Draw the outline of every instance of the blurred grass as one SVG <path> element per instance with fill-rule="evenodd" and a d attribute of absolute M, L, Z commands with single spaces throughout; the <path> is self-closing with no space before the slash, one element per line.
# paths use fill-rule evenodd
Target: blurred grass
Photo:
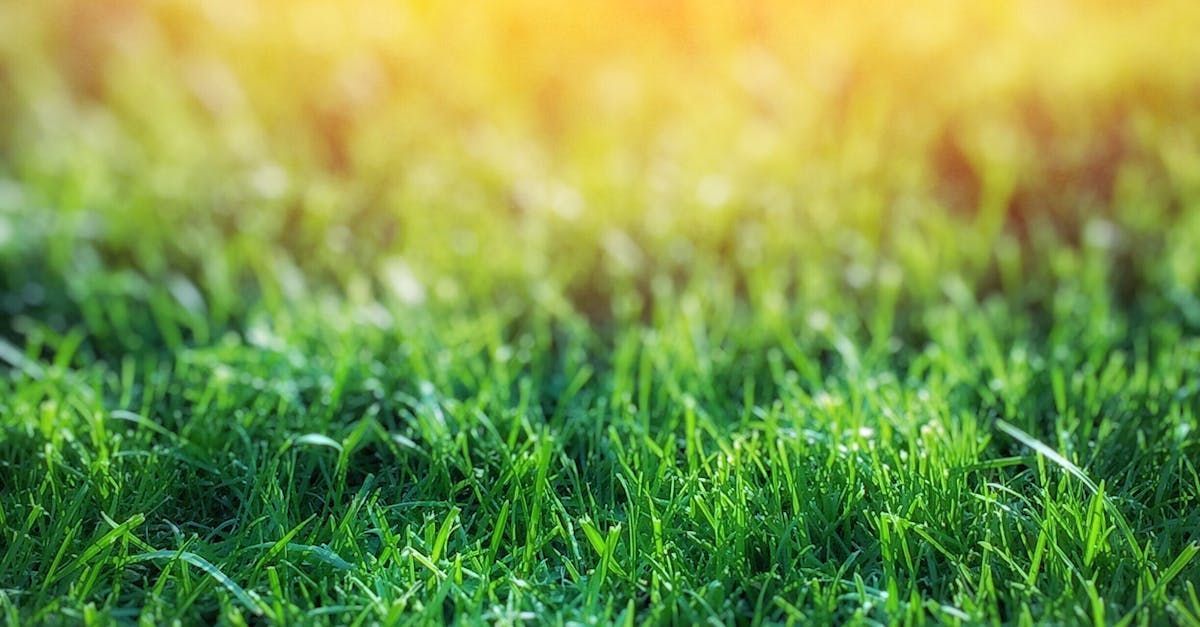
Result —
<path fill-rule="evenodd" d="M 123 559 L 176 544 L 175 520 L 206 536 L 200 563 L 281 604 L 266 613 L 278 621 L 355 597 L 387 622 L 398 592 L 311 598 L 323 586 L 270 580 L 245 547 L 275 542 L 313 515 L 324 525 L 296 539 L 380 566 L 367 580 L 421 588 L 410 595 L 460 618 L 495 606 L 614 621 L 626 604 L 650 620 L 951 617 L 946 602 L 976 621 L 1056 620 L 1187 619 L 1185 583 L 1198 567 L 1184 559 L 1170 596 L 1153 586 L 1197 538 L 1196 416 L 1200 318 L 1200 4 L 914 2 L 887 9 L 871 3 L 510 1 L 474 6 L 422 2 L 49 0 L 0 4 L 0 360 L 10 365 L 2 400 L 6 578 L 25 617 L 143 606 L 157 619 L 213 610 L 185 573 L 172 582 L 189 601 L 172 610 L 162 589 L 134 592 L 99 585 L 130 566 L 113 558 L 71 592 L 47 574 L 103 522 L 162 512 L 160 522 Z M 389 561 L 449 547 L 488 564 L 483 576 L 531 579 L 534 600 L 428 586 L 383 569 Z M 1015 424 L 1096 478 L 1145 547 L 1086 527 L 1112 513 L 1011 440 L 990 433 L 995 417 Z M 617 606 L 598 601 L 588 545 L 601 556 Z M 124 444 L 105 415 L 132 410 L 136 429 Z M 315 456 L 309 432 L 334 442 L 336 464 Z M 44 544 L 18 540 L 25 515 Z M 149 447 L 156 428 L 170 434 L 171 446 Z M 490 536 L 501 509 L 515 522 Z M 365 545 L 367 527 L 392 554 Z"/>
<path fill-rule="evenodd" d="M 56 252 L 34 261 L 59 277 L 88 264 L 134 269 L 155 280 L 177 271 L 203 293 L 239 301 L 244 289 L 278 291 L 289 273 L 322 287 L 376 279 L 381 265 L 398 253 L 430 289 L 432 301 L 485 298 L 540 280 L 565 291 L 587 317 L 607 318 L 613 305 L 604 285 L 668 278 L 679 284 L 696 264 L 717 266 L 752 303 L 773 292 L 826 301 L 848 265 L 867 280 L 883 266 L 899 270 L 905 293 L 927 303 L 946 274 L 960 274 L 973 292 L 1038 292 L 1054 282 L 1048 259 L 1063 244 L 1078 249 L 1090 218 L 1100 240 L 1116 225 L 1126 255 L 1162 251 L 1176 261 L 1147 278 L 1145 264 L 1123 263 L 1110 272 L 1126 292 L 1144 284 L 1185 293 L 1195 288 L 1195 220 L 1177 220 L 1196 185 L 1194 112 L 1200 86 L 1188 60 L 1200 58 L 1189 4 L 1156 3 L 1153 7 L 923 3 L 901 10 L 695 3 L 504 3 L 486 10 L 375 2 L 327 3 L 50 2 L 7 7 L 5 54 L 7 241 Z M 214 303 L 218 322 L 234 303 Z"/>

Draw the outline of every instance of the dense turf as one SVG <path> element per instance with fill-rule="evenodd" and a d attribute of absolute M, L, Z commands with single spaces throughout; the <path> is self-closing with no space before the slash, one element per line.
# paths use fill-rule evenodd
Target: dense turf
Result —
<path fill-rule="evenodd" d="M 0 3 L 0 610 L 10 623 L 507 622 L 738 623 L 781 622 L 1200 623 L 1200 73 L 1200 8 L 1166 1 L 1136 9 L 965 3 L 952 9 L 918 3 L 902 12 L 763 4 L 514 1 L 470 9 L 366 0 L 229 3 L 51 0 Z"/>

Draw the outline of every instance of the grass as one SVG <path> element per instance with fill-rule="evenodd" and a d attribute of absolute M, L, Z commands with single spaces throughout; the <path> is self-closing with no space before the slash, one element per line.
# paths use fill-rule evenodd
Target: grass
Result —
<path fill-rule="evenodd" d="M 1044 9 L 977 2 L 952 9 L 919 2 L 901 12 L 764 3 L 756 11 L 719 2 L 559 4 L 519 0 L 474 9 L 375 1 L 214 4 L 56 0 L 0 5 L 0 541 L 0 613 L 9 624 L 780 623 L 1200 624 L 1200 125 L 1195 115 L 1198 8 L 1187 3 Z"/>

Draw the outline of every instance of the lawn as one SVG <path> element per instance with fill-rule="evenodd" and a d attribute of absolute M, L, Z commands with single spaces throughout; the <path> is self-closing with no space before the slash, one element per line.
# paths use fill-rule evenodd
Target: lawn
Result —
<path fill-rule="evenodd" d="M 473 6 L 420 0 L 11 0 L 0 4 L 0 615 L 10 624 L 1096 624 L 1200 624 L 1200 36 L 1200 5 L 1192 1 L 835 3 L 703 0 L 506 0 Z"/>

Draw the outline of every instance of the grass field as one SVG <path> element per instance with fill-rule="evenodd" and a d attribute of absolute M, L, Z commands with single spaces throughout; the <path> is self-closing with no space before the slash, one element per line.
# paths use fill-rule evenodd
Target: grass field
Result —
<path fill-rule="evenodd" d="M 0 614 L 10 624 L 230 624 L 563 623 L 638 624 L 1200 624 L 1200 21 L 1200 3 L 912 2 L 889 10 L 876 3 L 508 0 L 476 6 L 395 0 L 11 0 L 0 4 Z"/>

